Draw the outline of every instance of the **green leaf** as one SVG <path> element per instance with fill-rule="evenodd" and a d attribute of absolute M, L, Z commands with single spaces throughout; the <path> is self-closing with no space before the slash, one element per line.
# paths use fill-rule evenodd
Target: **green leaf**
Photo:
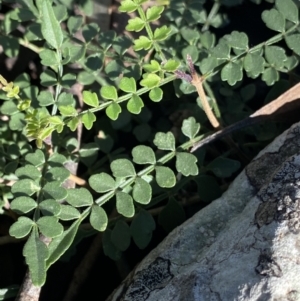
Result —
<path fill-rule="evenodd" d="M 42 33 L 44 38 L 53 48 L 58 49 L 61 47 L 63 40 L 63 35 L 61 27 L 54 14 L 53 8 L 49 0 L 42 0 L 37 3 L 41 14 L 42 14 L 42 19 L 41 17 L 42 25 Z"/>
<path fill-rule="evenodd" d="M 9 58 L 17 57 L 19 53 L 20 44 L 19 46 L 18 40 L 17 38 L 10 36 L 0 36 L 0 45 L 6 46 L 4 48 L 4 52 Z"/>
<path fill-rule="evenodd" d="M 112 60 L 106 65 L 105 70 L 106 75 L 112 80 L 119 79 L 127 70 L 125 66 L 124 67 L 124 62 L 119 59 L 116 59 Z"/>
<path fill-rule="evenodd" d="M 144 106 L 144 104 L 142 100 L 138 95 L 134 94 L 133 94 L 129 101 L 127 103 L 127 109 L 130 113 L 135 114 L 140 114 L 141 111 Z"/>
<path fill-rule="evenodd" d="M 45 65 L 46 66 L 54 66 L 59 64 L 59 60 L 58 56 L 56 52 L 49 49 L 43 49 L 39 54 L 39 55 L 41 59 L 41 64 Z"/>
<path fill-rule="evenodd" d="M 219 186 L 219 185 L 214 177 L 205 175 L 201 175 L 199 176 L 194 178 L 194 180 L 197 184 L 198 188 L 198 194 L 200 198 L 200 200 L 202 200 L 205 202 L 210 202 L 214 200 L 222 195 L 222 191 Z"/>
<path fill-rule="evenodd" d="M 151 89 L 157 86 L 159 83 L 161 79 L 158 75 L 154 74 L 151 74 L 147 73 L 143 75 L 143 79 L 140 81 L 140 85 L 147 88 Z"/>
<path fill-rule="evenodd" d="M 61 211 L 61 207 L 59 203 L 56 201 L 52 199 L 42 201 L 39 205 L 39 208 L 44 216 L 55 216 L 59 215 Z"/>
<path fill-rule="evenodd" d="M 37 204 L 35 200 L 29 197 L 25 197 L 25 196 L 23 197 L 18 197 L 14 199 L 11 203 L 10 209 L 14 211 L 19 214 L 22 214 L 27 213 L 31 211 L 37 207 Z"/>
<path fill-rule="evenodd" d="M 148 204 L 151 200 L 152 194 L 152 189 L 150 184 L 141 178 L 136 178 L 135 183 L 133 187 L 132 195 L 134 200 L 139 203 L 144 205 Z"/>
<path fill-rule="evenodd" d="M 149 243 L 150 242 L 152 237 L 152 233 L 155 229 L 155 222 L 151 214 L 148 212 L 144 210 L 140 210 L 140 211 L 135 217 L 132 222 L 130 227 L 131 235 L 136 245 L 141 249 L 142 249 L 146 248 Z"/>
<path fill-rule="evenodd" d="M 61 115 L 66 116 L 76 116 L 78 114 L 76 110 L 73 106 L 60 106 L 59 109 Z"/>
<path fill-rule="evenodd" d="M 183 134 L 189 138 L 192 139 L 196 136 L 200 129 L 200 124 L 196 122 L 195 118 L 193 117 L 188 117 L 190 118 L 186 119 L 183 121 L 181 129 Z"/>
<path fill-rule="evenodd" d="M 196 163 L 197 162 L 197 158 L 192 154 L 183 152 L 180 152 L 176 153 L 176 167 L 177 171 L 182 173 L 185 176 L 190 176 L 190 175 L 194 176 L 198 174 L 198 167 Z"/>
<path fill-rule="evenodd" d="M 88 167 L 92 166 L 97 159 L 98 155 L 99 149 L 98 145 L 96 143 L 92 142 L 93 143 L 88 143 L 83 145 L 79 151 L 80 156 L 80 160 Z"/>
<path fill-rule="evenodd" d="M 77 79 L 79 83 L 80 83 L 85 86 L 87 85 L 91 85 L 95 80 L 96 79 L 94 74 L 92 74 L 86 71 L 82 71 L 80 72 L 79 73 Z"/>
<path fill-rule="evenodd" d="M 134 78 L 133 77 L 129 78 L 127 77 L 123 77 L 120 82 L 119 84 L 119 88 L 123 91 L 129 93 L 135 93 L 136 91 L 136 83 Z"/>
<path fill-rule="evenodd" d="M 300 55 L 300 34 L 293 34 L 289 36 L 285 36 L 285 40 L 288 47 L 292 50 L 298 55 Z"/>
<path fill-rule="evenodd" d="M 285 21 L 284 17 L 281 12 L 275 9 L 270 9 L 272 10 L 267 10 L 263 11 L 262 15 L 262 19 L 268 28 L 272 29 L 272 30 L 280 32 L 284 32 L 285 30 Z"/>
<path fill-rule="evenodd" d="M 297 23 L 298 21 L 298 12 L 299 12 L 298 8 L 295 3 L 291 0 L 276 0 L 275 3 L 276 6 L 279 11 L 285 18 L 286 19 L 294 23 Z"/>
<path fill-rule="evenodd" d="M 1 109 L 1 113 L 4 114 L 8 115 L 12 115 L 19 112 L 19 111 L 16 104 L 15 105 L 14 101 L 10 100 L 8 101 L 6 101 L 2 104 Z"/>
<path fill-rule="evenodd" d="M 212 171 L 217 177 L 224 178 L 229 177 L 240 168 L 241 164 L 238 161 L 226 158 L 218 157 L 205 167 L 207 168 L 205 169 Z"/>
<path fill-rule="evenodd" d="M 63 106 L 75 106 L 75 100 L 72 94 L 64 92 L 62 92 L 59 96 L 57 101 L 57 105 L 58 107 Z"/>
<path fill-rule="evenodd" d="M 115 120 L 117 119 L 122 110 L 119 104 L 114 102 L 112 102 L 106 109 L 106 111 L 105 109 L 106 114 L 110 119 Z"/>
<path fill-rule="evenodd" d="M 299 61 L 298 58 L 294 55 L 293 55 L 289 57 L 288 57 L 286 61 L 284 62 L 285 64 L 285 66 L 289 72 L 290 71 L 292 70 L 298 65 Z"/>
<path fill-rule="evenodd" d="M 143 65 L 143 68 L 146 72 L 153 73 L 157 72 L 161 70 L 161 65 L 155 60 L 151 60 L 150 63 L 146 64 Z"/>
<path fill-rule="evenodd" d="M 215 58 L 222 59 L 229 59 L 230 57 L 230 48 L 227 44 L 223 43 L 221 43 L 216 46 L 216 47 L 212 49 L 212 54 Z"/>
<path fill-rule="evenodd" d="M 11 192 L 16 196 L 23 196 L 25 195 L 30 196 L 34 194 L 36 192 L 40 190 L 40 186 L 35 182 L 29 179 L 22 179 L 24 180 L 20 180 L 14 183 L 11 189 Z"/>
<path fill-rule="evenodd" d="M 123 221 L 117 221 L 117 222 L 114 228 L 111 233 L 111 240 L 114 245 L 120 250 L 125 252 L 130 245 L 131 239 L 130 229 L 127 223 Z"/>
<path fill-rule="evenodd" d="M 134 216 L 135 211 L 132 197 L 128 194 L 124 192 L 117 192 L 116 195 L 116 208 L 118 213 L 121 214 L 126 217 L 129 218 Z"/>
<path fill-rule="evenodd" d="M 216 38 L 214 37 L 216 36 L 209 31 L 206 31 L 200 35 L 200 40 L 203 47 L 207 49 L 210 49 L 214 47 Z"/>
<path fill-rule="evenodd" d="M 46 245 L 40 240 L 38 234 L 37 230 L 31 232 L 31 234 L 29 238 L 25 244 L 23 251 L 23 256 L 25 257 L 27 265 L 29 266 L 30 276 L 32 283 L 36 286 L 41 286 L 45 283 L 46 277 L 46 261 L 49 256 L 49 252 Z"/>
<path fill-rule="evenodd" d="M 21 131 L 23 130 L 25 126 L 24 121 L 24 114 L 20 113 L 18 113 L 11 116 L 9 124 L 9 128 L 13 131 Z"/>
<path fill-rule="evenodd" d="M 268 86 L 272 86 L 275 82 L 279 80 L 279 74 L 277 70 L 273 68 L 266 68 L 263 73 L 262 76 L 262 80 L 265 81 Z"/>
<path fill-rule="evenodd" d="M 132 151 L 133 161 L 134 162 L 138 164 L 155 164 L 156 162 L 156 160 L 154 152 L 150 147 L 142 145 L 141 145 L 134 147 Z"/>
<path fill-rule="evenodd" d="M 96 121 L 96 117 L 94 113 L 89 111 L 88 111 L 81 116 L 82 123 L 83 123 L 87 130 L 89 130 L 93 127 L 93 123 Z"/>
<path fill-rule="evenodd" d="M 114 41 L 116 36 L 116 32 L 113 30 L 109 30 L 104 32 L 103 32 L 99 34 L 99 38 L 98 41 L 100 45 L 103 49 L 105 52 L 110 48 Z"/>
<path fill-rule="evenodd" d="M 91 176 L 89 179 L 89 184 L 93 190 L 94 189 L 96 192 L 101 193 L 102 193 L 113 190 L 116 188 L 116 184 L 114 179 L 108 174 L 104 173 L 99 173 L 101 174 L 96 174 Z"/>
<path fill-rule="evenodd" d="M 173 72 L 177 70 L 180 65 L 180 62 L 172 59 L 169 59 L 162 67 L 162 69 L 168 72 Z"/>
<path fill-rule="evenodd" d="M 135 176 L 136 174 L 133 164 L 128 160 L 126 159 L 116 159 L 118 160 L 114 160 L 110 165 L 110 167 L 113 173 L 114 177 L 128 177 Z"/>
<path fill-rule="evenodd" d="M 146 10 L 146 16 L 147 22 L 152 22 L 157 20 L 161 17 L 161 13 L 164 11 L 164 7 L 162 6 L 152 6 Z"/>
<path fill-rule="evenodd" d="M 244 61 L 244 69 L 253 76 L 251 77 L 254 78 L 255 78 L 261 74 L 264 70 L 265 61 L 263 57 L 258 54 L 252 53 L 248 53 L 245 58 Z"/>
<path fill-rule="evenodd" d="M 90 71 L 91 72 L 95 72 L 100 70 L 103 66 L 103 57 L 101 55 L 97 54 L 93 54 L 86 57 L 85 64 L 85 65 Z"/>
<path fill-rule="evenodd" d="M 53 86 L 57 84 L 57 78 L 55 73 L 51 70 L 47 69 L 46 71 L 42 72 L 40 76 L 41 84 L 46 87 Z M 47 1 L 49 0 L 44 0 Z"/>
<path fill-rule="evenodd" d="M 111 232 L 113 232 L 109 229 L 106 229 L 106 230 L 103 235 L 103 239 L 102 241 L 104 254 L 113 260 L 115 260 L 115 261 L 120 259 L 122 254 L 120 250 L 112 243 L 111 238 Z"/>
<path fill-rule="evenodd" d="M 158 217 L 158 222 L 164 229 L 168 234 L 170 232 L 185 221 L 185 213 L 181 205 L 172 197 L 173 198 L 170 198 L 167 204 L 160 213 Z"/>
<path fill-rule="evenodd" d="M 37 180 L 38 179 L 42 176 L 40 170 L 39 170 L 35 167 L 32 165 L 26 164 L 25 166 L 18 168 L 15 172 L 16 176 L 20 179 L 28 178 L 33 180 Z"/>
<path fill-rule="evenodd" d="M 224 38 L 229 46 L 233 48 L 238 49 L 244 50 L 248 49 L 248 38 L 246 34 L 242 32 L 234 31 L 229 35 L 225 35 Z"/>
<path fill-rule="evenodd" d="M 167 39 L 172 30 L 173 29 L 169 28 L 165 25 L 159 28 L 155 29 L 154 34 L 154 40 L 159 41 L 161 41 Z"/>
<path fill-rule="evenodd" d="M 33 153 L 30 153 L 25 156 L 25 160 L 33 165 L 37 167 L 45 163 L 45 159 L 44 154 L 41 150 L 37 150 Z"/>
<path fill-rule="evenodd" d="M 58 21 L 59 22 L 63 21 L 68 18 L 68 15 L 66 6 L 62 4 L 58 4 L 55 6 L 53 6 L 53 10 L 56 18 Z"/>
<path fill-rule="evenodd" d="M 101 207 L 97 205 L 93 205 L 92 208 L 90 216 L 90 223 L 93 228 L 97 230 L 102 232 L 106 230 L 108 222 L 108 218 L 104 209 Z"/>
<path fill-rule="evenodd" d="M 125 12 L 130 13 L 135 11 L 135 10 L 140 6 L 133 1 L 131 0 L 124 0 L 122 1 L 121 2 L 121 6 L 119 7 L 119 11 L 121 12 Z"/>
<path fill-rule="evenodd" d="M 80 212 L 75 208 L 69 205 L 61 205 L 61 210 L 58 216 L 59 218 L 59 219 L 67 221 L 68 220 L 78 219 L 80 216 Z"/>
<path fill-rule="evenodd" d="M 156 87 L 152 89 L 151 90 L 149 93 L 149 97 L 152 101 L 157 102 L 161 101 L 161 100 L 163 96 L 163 92 L 161 88 L 157 87 Z"/>
<path fill-rule="evenodd" d="M 135 44 L 133 48 L 136 51 L 138 51 L 142 49 L 149 50 L 152 46 L 152 41 L 148 38 L 144 36 L 140 36 L 139 39 L 134 40 L 134 44 Z"/>
<path fill-rule="evenodd" d="M 21 215 L 15 223 L 13 223 L 9 230 L 9 234 L 17 238 L 22 238 L 28 235 L 32 229 L 32 228 L 35 224 L 32 220 L 27 217 L 22 217 Z"/>
<path fill-rule="evenodd" d="M 83 16 L 81 15 L 77 15 L 75 16 L 70 16 L 67 22 L 67 26 L 69 31 L 72 35 L 76 33 L 79 29 L 83 23 Z"/>
<path fill-rule="evenodd" d="M 52 168 L 48 170 L 44 177 L 47 182 L 57 181 L 57 182 L 61 184 L 66 181 L 69 177 L 71 172 L 64 167 L 52 167 Z"/>
<path fill-rule="evenodd" d="M 272 67 L 276 68 L 282 68 L 284 65 L 284 63 L 287 59 L 285 52 L 286 51 L 282 48 L 277 46 L 266 46 L 265 49 L 265 55 L 266 59 Z"/>
<path fill-rule="evenodd" d="M 75 131 L 77 128 L 80 121 L 80 118 L 79 117 L 75 117 L 71 119 L 67 124 L 67 125 L 70 129 L 71 131 Z"/>
<path fill-rule="evenodd" d="M 31 101 L 32 100 L 21 100 L 23 101 L 19 102 L 18 106 L 17 106 L 20 111 L 24 111 L 28 109 L 30 107 Z"/>
<path fill-rule="evenodd" d="M 100 92 L 101 96 L 106 99 L 116 100 L 115 101 L 118 99 L 117 91 L 115 87 L 113 86 L 102 86 Z"/>
<path fill-rule="evenodd" d="M 61 79 L 60 83 L 62 87 L 67 88 L 71 88 L 71 86 L 73 86 L 76 82 L 76 76 L 75 74 L 67 73 L 69 74 L 65 74 Z"/>
<path fill-rule="evenodd" d="M 121 56 L 125 54 L 133 44 L 133 42 L 128 36 L 122 35 L 124 36 L 118 36 L 115 41 L 113 45 L 113 48 L 116 52 L 118 54 Z"/>
<path fill-rule="evenodd" d="M 157 166 L 155 167 L 156 175 L 156 181 L 159 186 L 163 188 L 170 188 L 175 186 L 176 182 L 176 178 L 173 171 L 168 167 L 161 166 Z"/>
<path fill-rule="evenodd" d="M 53 181 L 53 182 L 46 183 L 42 190 L 46 200 L 46 198 L 54 199 L 58 201 L 63 200 L 67 197 L 67 191 L 65 188 L 61 187 L 60 188 L 61 183 L 57 181 Z"/>
<path fill-rule="evenodd" d="M 67 198 L 67 202 L 71 205 L 75 207 L 80 207 L 91 206 L 93 203 L 93 198 L 90 192 L 85 188 L 71 188 L 67 190 L 68 194 Z"/>
<path fill-rule="evenodd" d="M 37 223 L 39 230 L 43 235 L 47 237 L 52 238 L 56 237 L 62 234 L 64 229 L 62 225 L 58 222 L 58 218 L 53 216 L 45 216 L 38 219 Z"/>
<path fill-rule="evenodd" d="M 136 17 L 132 19 L 129 19 L 128 24 L 125 28 L 126 30 L 131 31 L 139 32 L 140 31 L 144 28 L 145 24 L 145 20 L 144 22 L 141 18 L 138 17 Z"/>
<path fill-rule="evenodd" d="M 97 23 L 88 23 L 90 24 L 85 24 L 82 29 L 82 34 L 84 38 L 86 43 L 88 43 L 94 39 L 100 30 L 100 29 Z"/>
<path fill-rule="evenodd" d="M 175 139 L 173 133 L 169 132 L 165 133 L 160 132 L 155 135 L 155 138 L 153 142 L 159 149 L 164 150 L 168 150 L 175 151 Z"/>
<path fill-rule="evenodd" d="M 10 18 L 13 20 L 19 21 L 20 22 L 29 21 L 33 19 L 35 19 L 35 15 L 29 9 L 23 8 L 15 8 L 10 14 Z"/>
<path fill-rule="evenodd" d="M 221 77 L 223 81 L 227 81 L 229 85 L 233 86 L 234 85 L 239 81 L 242 80 L 243 74 L 242 70 L 242 66 L 239 64 L 231 62 L 227 63 L 222 69 L 221 73 Z"/>
<path fill-rule="evenodd" d="M 54 238 L 50 243 L 48 247 L 49 251 L 49 256 L 46 262 L 47 269 L 55 262 L 68 250 L 72 243 L 78 230 L 78 228 L 81 222 L 81 219 L 79 219 L 73 223 L 70 227 L 59 236 Z"/>

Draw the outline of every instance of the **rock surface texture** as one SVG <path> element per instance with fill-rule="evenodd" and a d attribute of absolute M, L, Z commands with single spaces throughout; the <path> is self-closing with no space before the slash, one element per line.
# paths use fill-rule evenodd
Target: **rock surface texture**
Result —
<path fill-rule="evenodd" d="M 176 229 L 155 249 L 149 254 L 112 294 L 107 300 L 140 301 L 216 301 L 250 300 L 269 301 L 293 301 L 300 300 L 300 122 L 285 132 L 257 156 L 235 180 L 226 193 Z"/>

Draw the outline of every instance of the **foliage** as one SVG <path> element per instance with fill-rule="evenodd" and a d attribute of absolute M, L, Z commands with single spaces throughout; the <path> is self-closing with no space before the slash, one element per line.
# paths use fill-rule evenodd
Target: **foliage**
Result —
<path fill-rule="evenodd" d="M 182 0 L 170 1 L 167 6 L 155 5 L 145 9 L 143 5 L 148 0 L 123 0 L 119 9 L 122 13 L 136 13 L 135 17 L 129 20 L 125 30 L 139 34 L 137 38 L 131 39 L 126 35 L 118 35 L 113 31 L 103 32 L 96 23 L 85 23 L 83 14 L 88 14 L 88 7 L 81 7 L 83 15 L 75 15 L 69 6 L 46 0 L 33 2 L 18 0 L 18 6 L 9 10 L 1 26 L 0 42 L 7 57 L 18 57 L 21 44 L 37 53 L 44 68 L 40 75 L 40 86 L 33 85 L 27 73 L 21 74 L 10 83 L 2 75 L 1 110 L 2 117 L 0 134 L 2 159 L 0 165 L 2 207 L 15 212 L 19 216 L 9 229 L 10 236 L 27 239 L 23 252 L 33 283 L 38 286 L 45 284 L 47 271 L 71 246 L 82 221 L 88 222 L 97 231 L 104 231 L 103 246 L 105 254 L 116 260 L 131 244 L 131 237 L 138 248 L 145 248 L 150 242 L 156 223 L 149 210 L 167 201 L 157 220 L 166 231 L 170 231 L 185 219 L 185 214 L 176 197 L 181 192 L 197 186 L 200 197 L 204 202 L 210 202 L 221 194 L 218 179 L 230 178 L 241 166 L 237 160 L 229 158 L 230 151 L 205 163 L 203 149 L 195 155 L 188 152 L 189 148 L 204 136 L 198 133 L 206 130 L 207 119 L 202 113 L 200 102 L 194 103 L 190 109 L 196 113 L 182 121 L 180 137 L 168 130 L 156 132 L 148 125 L 150 121 L 149 98 L 156 106 L 169 96 L 166 88 L 173 84 L 176 95 L 184 99 L 198 88 L 192 81 L 194 64 L 200 69 L 210 105 L 219 121 L 232 121 L 232 111 L 236 120 L 242 115 L 241 111 L 255 94 L 254 83 L 242 85 L 244 76 L 254 81 L 259 78 L 271 87 L 286 74 L 291 76 L 297 66 L 300 53 L 299 12 L 297 5 L 291 0 L 276 0 L 272 8 L 263 12 L 261 17 L 266 27 L 275 33 L 270 39 L 252 47 L 246 33 L 234 30 L 218 39 L 210 28 L 223 26 L 226 18 L 218 11 L 223 7 L 238 5 L 243 1 L 216 1 L 208 14 L 205 9 L 205 0 L 190 1 L 187 7 Z M 143 144 L 133 147 L 129 156 L 121 148 L 113 150 L 114 141 L 111 135 L 115 131 L 130 131 Z M 89 181 L 85 187 L 68 188 L 65 183 L 70 176 L 65 163 L 78 162 L 86 167 L 86 173 L 81 176 Z M 81 124 L 94 135 L 94 140 L 81 145 L 72 133 L 80 128 Z M 71 87 L 77 82 L 85 87 L 82 93 L 83 109 L 71 91 Z M 110 219 L 108 205 L 113 199 L 119 216 Z M 225 101 L 219 109 L 212 91 L 218 91 L 218 96 Z M 26 24 L 25 33 L 21 38 L 16 33 L 18 26 Z M 187 64 L 192 74 L 185 73 L 187 54 L 192 58 Z M 154 22 L 163 20 L 164 24 L 154 28 Z M 131 120 L 136 120 L 139 124 L 132 129 Z M 127 52 L 131 47 L 135 51 L 133 56 Z M 50 240 L 47 244 L 42 240 L 41 235 Z M 76 63 L 77 71 L 71 68 Z M 8 7 L 11 1 L 4 1 Z M 80 31 L 83 38 L 77 38 Z M 14 182 L 11 187 L 5 183 Z"/>

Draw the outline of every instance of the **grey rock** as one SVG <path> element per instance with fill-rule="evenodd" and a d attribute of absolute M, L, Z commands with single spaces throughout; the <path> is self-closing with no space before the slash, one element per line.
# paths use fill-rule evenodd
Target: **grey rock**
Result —
<path fill-rule="evenodd" d="M 140 263 L 107 300 L 140 301 L 232 301 L 237 300 L 250 301 L 293 301 L 300 300 L 300 171 L 300 122 L 285 132 L 258 155 L 234 181 L 228 190 L 219 198 L 169 234 L 167 238 Z"/>

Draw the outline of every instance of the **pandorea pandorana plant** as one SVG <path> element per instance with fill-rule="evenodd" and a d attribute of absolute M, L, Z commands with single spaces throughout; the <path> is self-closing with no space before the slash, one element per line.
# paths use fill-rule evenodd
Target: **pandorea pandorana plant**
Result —
<path fill-rule="evenodd" d="M 103 32 L 96 23 L 87 23 L 84 16 L 91 12 L 88 5 L 78 6 L 82 14 L 74 14 L 72 1 L 68 4 L 48 0 L 20 2 L 17 7 L 12 6 L 10 1 L 4 2 L 8 10 L 1 28 L 0 42 L 7 57 L 18 56 L 20 44 L 35 52 L 43 68 L 39 76 L 40 86 L 32 85 L 28 74 L 23 73 L 11 82 L 1 75 L 1 129 L 0 133 L 2 158 L 1 163 L 2 206 L 15 220 L 8 231 L 11 236 L 26 240 L 23 251 L 33 284 L 40 287 L 45 283 L 47 271 L 66 251 L 73 247 L 76 234 L 83 223 L 88 223 L 94 230 L 103 232 L 103 248 L 106 255 L 117 260 L 133 241 L 141 249 L 149 245 L 156 223 L 150 210 L 164 204 L 158 215 L 158 223 L 168 232 L 184 220 L 185 213 L 176 196 L 188 187 L 197 191 L 205 202 L 209 202 L 221 194 L 219 182 L 230 177 L 240 168 L 240 162 L 229 157 L 231 151 L 212 158 L 208 163 L 204 159 L 204 150 L 193 154 L 188 150 L 207 133 L 210 124 L 215 128 L 223 127 L 235 104 L 249 111 L 247 103 L 255 94 L 255 84 L 243 85 L 243 77 L 253 80 L 260 80 L 268 86 L 275 86 L 282 76 L 292 75 L 297 68 L 300 54 L 299 32 L 299 9 L 293 0 L 276 0 L 272 8 L 264 11 L 261 16 L 265 25 L 275 33 L 271 38 L 253 47 L 246 33 L 235 30 L 217 39 L 209 28 L 222 26 L 221 7 L 237 5 L 242 1 L 216 1 L 208 14 L 206 0 L 187 2 L 181 0 L 171 1 L 164 6 L 157 3 L 145 8 L 146 0 L 122 0 L 119 12 L 136 14 L 128 22 L 126 30 L 139 36 L 134 39 L 111 31 Z M 149 126 L 153 121 L 148 107 L 151 102 L 167 111 L 164 105 L 171 86 L 173 94 L 185 98 L 193 94 L 190 109 L 193 113 L 179 123 L 180 134 L 165 130 L 156 130 L 160 125 Z M 126 153 L 126 146 L 118 147 L 117 134 L 123 130 L 141 142 Z M 76 175 L 66 167 L 78 163 L 85 169 L 82 175 Z M 80 84 L 83 90 L 75 95 L 72 90 L 75 84 Z M 91 140 L 82 142 L 82 126 Z M 185 102 L 174 99 L 172 105 L 182 106 Z M 21 38 L 15 33 L 19 28 L 25 28 Z M 219 107 L 216 95 L 224 101 Z M 112 202 L 117 215 L 111 215 Z"/>

